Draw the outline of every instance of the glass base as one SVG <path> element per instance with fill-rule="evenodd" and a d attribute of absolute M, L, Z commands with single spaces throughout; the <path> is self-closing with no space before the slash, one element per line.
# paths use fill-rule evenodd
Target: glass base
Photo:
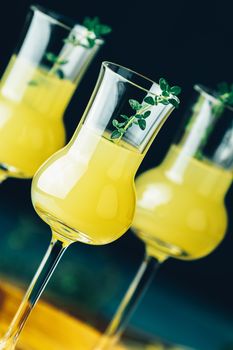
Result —
<path fill-rule="evenodd" d="M 53 232 L 57 239 L 64 241 L 70 240 L 72 242 L 81 242 L 87 244 L 93 244 L 97 245 L 96 240 L 94 244 L 86 234 L 80 231 L 73 228 L 61 221 L 56 217 L 52 215 L 40 208 L 40 207 L 36 206 L 35 209 L 38 214 L 51 228 Z M 98 243 L 101 244 L 102 244 L 102 242 Z"/>
<path fill-rule="evenodd" d="M 140 231 L 138 231 L 134 230 L 137 236 L 144 241 L 147 247 L 148 255 L 153 256 L 154 256 L 161 261 L 161 258 L 166 257 L 173 257 L 181 259 L 187 259 L 189 256 L 188 252 L 185 251 L 175 245 L 172 244 L 161 240 L 156 238 L 156 237 L 151 238 L 150 236 Z M 162 261 L 164 260 L 163 258 Z"/>

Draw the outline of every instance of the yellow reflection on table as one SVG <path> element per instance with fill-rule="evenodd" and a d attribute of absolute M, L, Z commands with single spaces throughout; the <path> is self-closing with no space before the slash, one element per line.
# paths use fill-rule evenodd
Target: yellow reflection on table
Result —
<path fill-rule="evenodd" d="M 93 328 L 69 315 L 68 315 L 45 302 L 40 301 L 31 316 L 29 324 L 25 326 L 16 349 L 19 350 L 91 350 L 96 343 L 100 334 Z M 3 335 L 6 330 L 16 311 L 18 306 L 22 299 L 23 291 L 5 282 L 1 282 L 0 289 L 0 327 L 1 335 Z M 115 350 L 127 350 L 122 346 L 117 346 Z"/>

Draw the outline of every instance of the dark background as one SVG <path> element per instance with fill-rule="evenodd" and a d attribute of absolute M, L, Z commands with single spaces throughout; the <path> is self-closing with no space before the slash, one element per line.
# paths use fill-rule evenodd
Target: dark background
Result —
<path fill-rule="evenodd" d="M 141 167 L 140 172 L 158 164 L 164 155 L 180 122 L 191 95 L 193 83 L 201 83 L 211 87 L 222 81 L 233 82 L 233 8 L 230 1 L 137 1 L 126 0 L 106 1 L 41 0 L 36 3 L 73 18 L 81 23 L 85 16 L 99 16 L 103 22 L 112 25 L 113 33 L 106 39 L 106 43 L 86 74 L 65 114 L 68 140 L 72 134 L 88 101 L 98 75 L 101 61 L 108 60 L 124 65 L 156 80 L 162 76 L 166 77 L 171 84 L 178 84 L 183 87 L 182 106 L 172 116 L 158 136 Z M 131 327 L 173 341 L 195 347 L 200 350 L 233 350 L 233 295 L 232 272 L 233 259 L 232 216 L 232 190 L 227 194 L 226 202 L 229 214 L 229 231 L 225 239 L 215 252 L 204 259 L 191 262 L 186 262 L 171 260 L 164 265 L 132 320 Z M 106 320 L 110 318 L 137 268 L 143 256 L 143 245 L 130 232 L 112 245 L 97 248 L 83 245 L 73 245 L 55 274 L 45 296 L 70 311 L 74 302 L 79 309 L 78 315 L 82 318 L 88 318 L 89 322 L 101 328 L 100 319 Z M 32 208 L 30 200 L 30 181 L 9 179 L 0 187 L 0 213 L 1 221 L 0 268 L 3 274 L 24 285 L 29 281 L 49 240 L 49 228 L 38 219 Z M 31 1 L 20 0 L 1 3 L 0 24 L 1 59 L 0 71 L 3 72 L 19 38 L 19 34 Z"/>

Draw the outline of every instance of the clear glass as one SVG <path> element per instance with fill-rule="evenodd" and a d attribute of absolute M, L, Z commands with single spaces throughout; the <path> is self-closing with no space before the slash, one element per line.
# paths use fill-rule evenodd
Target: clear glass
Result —
<path fill-rule="evenodd" d="M 65 144 L 65 131 L 62 118 L 65 110 L 77 86 L 89 65 L 104 41 L 98 39 L 93 48 L 84 47 L 87 30 L 84 26 L 73 23 L 59 15 L 37 6 L 31 6 L 26 21 L 24 29 L 17 47 L 2 77 L 0 84 L 0 182 L 9 177 L 30 178 L 44 161 L 53 153 Z M 69 37 L 74 37 L 80 42 L 75 46 L 67 41 Z"/>
<path fill-rule="evenodd" d="M 130 130 L 125 132 L 123 137 L 116 139 L 110 138 L 114 130 L 113 119 L 120 119 L 122 114 L 131 116 L 135 114 L 129 103 L 129 99 L 137 99 L 141 104 L 144 111 L 144 97 L 152 96 L 159 91 L 158 85 L 134 72 L 113 63 L 104 62 L 95 88 L 88 105 L 73 137 L 67 146 L 59 151 L 44 163 L 35 175 L 32 185 L 32 201 L 35 209 L 40 217 L 49 224 L 52 230 L 52 239 L 48 250 L 7 332 L 0 343 L 0 349 L 14 349 L 20 333 L 29 315 L 40 296 L 61 257 L 69 245 L 77 241 L 96 245 L 109 243 L 117 239 L 128 229 L 132 222 L 135 208 L 135 197 L 134 176 L 147 150 L 161 127 L 174 108 L 171 104 L 147 106 L 150 110 L 146 130 L 141 130 L 138 125 L 132 126 Z"/>
<path fill-rule="evenodd" d="M 161 263 L 170 257 L 186 260 L 198 259 L 211 253 L 220 243 L 224 237 L 227 226 L 227 215 L 224 202 L 224 198 L 232 182 L 233 158 L 233 111 L 231 107 L 223 105 L 214 95 L 205 88 L 196 85 L 194 100 L 187 112 L 187 117 L 177 136 L 176 142 L 172 143 L 164 160 L 160 166 L 145 172 L 136 179 L 137 202 L 135 214 L 132 226 L 132 230 L 145 244 L 146 251 L 144 259 L 135 277 L 105 333 L 95 350 L 110 350 L 119 339 L 139 301 L 142 297 Z"/>

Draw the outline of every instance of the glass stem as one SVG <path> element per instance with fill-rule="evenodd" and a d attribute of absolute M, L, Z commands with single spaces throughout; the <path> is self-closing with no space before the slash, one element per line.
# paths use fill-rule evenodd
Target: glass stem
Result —
<path fill-rule="evenodd" d="M 40 297 L 50 278 L 60 259 L 68 246 L 72 242 L 63 242 L 56 239 L 54 235 L 53 236 L 48 249 L 33 279 L 21 303 L 17 312 L 10 325 L 8 330 L 0 342 L 0 350 L 14 350 L 19 336 L 33 308 Z"/>
<path fill-rule="evenodd" d="M 7 179 L 7 175 L 5 175 L 5 174 L 0 172 L 0 184 L 5 180 Z"/>
<path fill-rule="evenodd" d="M 143 296 L 151 282 L 157 270 L 160 265 L 160 261 L 155 258 L 150 256 L 146 252 L 144 259 L 139 268 L 136 275 L 126 293 L 123 298 L 112 320 L 106 330 L 104 334 L 97 345 L 93 350 L 109 350 L 113 348 L 116 343 L 120 338 L 128 323 L 131 316 L 138 305 Z"/>

